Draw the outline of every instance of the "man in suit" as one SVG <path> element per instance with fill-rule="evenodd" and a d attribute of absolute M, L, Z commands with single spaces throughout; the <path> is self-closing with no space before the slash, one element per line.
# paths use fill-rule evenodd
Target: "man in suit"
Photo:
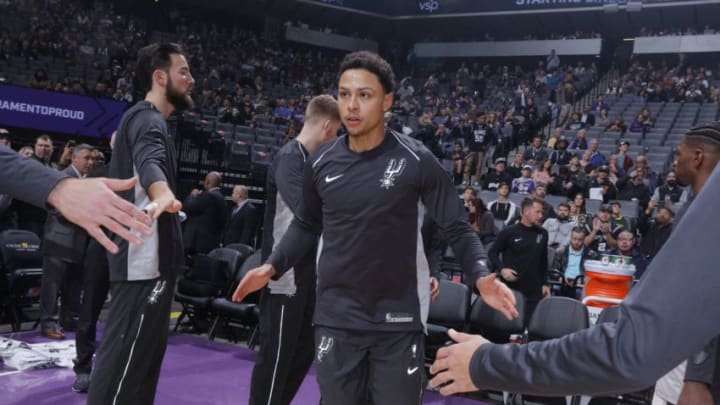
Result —
<path fill-rule="evenodd" d="M 222 179 L 220 173 L 214 171 L 207 174 L 204 181 L 204 191 L 195 188 L 183 203 L 184 210 L 188 217 L 184 230 L 183 239 L 186 252 L 191 253 L 206 253 L 219 246 L 221 232 L 226 221 L 226 208 L 223 194 L 219 186 Z"/>
<path fill-rule="evenodd" d="M 55 210 L 51 210 L 45 223 L 44 234 L 42 245 L 43 261 L 43 274 L 41 283 L 40 308 L 40 318 L 42 333 L 45 337 L 53 339 L 63 339 L 64 335 L 59 328 L 57 314 L 57 304 L 58 292 L 62 293 L 61 323 L 65 329 L 75 329 L 80 309 L 80 295 L 82 287 L 82 265 L 88 240 L 88 234 L 81 228 L 71 223 Z M 68 176 L 81 179 L 86 177 L 92 165 L 92 147 L 86 144 L 82 144 L 75 147 L 72 157 L 71 164 L 64 172 Z"/>
<path fill-rule="evenodd" d="M 223 245 L 227 245 L 233 243 L 242 243 L 253 247 L 254 238 L 258 225 L 257 211 L 253 204 L 248 201 L 248 188 L 242 185 L 236 185 L 233 190 L 232 198 L 234 203 L 229 220 L 223 233 Z"/>

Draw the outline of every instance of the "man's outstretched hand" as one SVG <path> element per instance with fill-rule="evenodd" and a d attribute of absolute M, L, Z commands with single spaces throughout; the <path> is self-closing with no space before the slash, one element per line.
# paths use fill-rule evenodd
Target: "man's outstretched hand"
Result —
<path fill-rule="evenodd" d="M 271 278 L 277 273 L 271 264 L 265 264 L 261 266 L 248 271 L 238 285 L 232 297 L 232 302 L 240 302 L 245 299 L 246 296 L 266 286 Z"/>
<path fill-rule="evenodd" d="M 151 218 L 131 203 L 121 198 L 114 192 L 132 189 L 137 182 L 137 178 L 133 178 L 124 180 L 100 178 L 80 179 L 69 178 L 59 182 L 48 196 L 47 202 L 54 207 L 68 220 L 83 228 L 104 247 L 111 253 L 118 253 L 118 246 L 107 237 L 101 228 L 105 228 L 132 243 L 138 245 L 142 243 L 142 239 L 130 231 L 134 230 L 146 236 L 152 235 L 151 224 Z"/>
<path fill-rule="evenodd" d="M 497 275 L 493 273 L 477 280 L 476 286 L 484 302 L 502 313 L 507 318 L 511 320 L 519 316 L 516 306 L 516 299 L 511 289 L 497 279 Z"/>

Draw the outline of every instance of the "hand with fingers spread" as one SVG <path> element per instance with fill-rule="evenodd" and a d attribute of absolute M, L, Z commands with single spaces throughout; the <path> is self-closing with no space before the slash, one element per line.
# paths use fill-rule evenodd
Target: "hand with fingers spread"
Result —
<path fill-rule="evenodd" d="M 501 312 L 507 318 L 511 320 L 519 316 L 516 306 L 516 299 L 511 289 L 497 279 L 497 275 L 493 273 L 487 276 L 479 278 L 476 283 L 476 286 L 481 295 L 483 301 L 493 308 Z"/>
<path fill-rule="evenodd" d="M 117 245 L 106 236 L 101 227 L 105 228 L 132 243 L 138 245 L 142 243 L 141 239 L 129 230 L 133 230 L 147 236 L 151 235 L 151 218 L 131 203 L 118 196 L 115 191 L 129 190 L 136 186 L 137 178 L 124 180 L 100 178 L 82 179 L 68 179 L 61 180 L 48 196 L 47 202 L 54 207 L 68 220 L 83 228 L 104 247 L 111 253 L 117 253 L 119 249 Z"/>
<path fill-rule="evenodd" d="M 470 373 L 470 363 L 473 355 L 480 346 L 489 342 L 481 336 L 462 333 L 450 329 L 448 333 L 450 337 L 456 344 L 445 347 L 438 350 L 435 361 L 430 368 L 430 373 L 434 375 L 430 382 L 431 387 L 439 388 L 439 393 L 445 396 L 461 392 L 470 392 L 479 390 L 472 381 Z"/>
<path fill-rule="evenodd" d="M 273 265 L 269 264 L 265 264 L 249 271 L 248 271 L 238 285 L 232 297 L 232 302 L 241 302 L 245 297 L 253 292 L 257 291 L 266 286 L 271 278 L 277 273 Z"/>

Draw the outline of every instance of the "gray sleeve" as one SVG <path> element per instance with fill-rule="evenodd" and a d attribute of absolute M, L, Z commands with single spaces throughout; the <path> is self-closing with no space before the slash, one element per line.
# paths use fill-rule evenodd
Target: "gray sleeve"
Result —
<path fill-rule="evenodd" d="M 616 324 L 603 324 L 559 339 L 522 345 L 483 345 L 473 355 L 470 367 L 472 381 L 481 389 L 491 389 L 553 396 L 579 394 L 604 394 L 628 392 L 650 386 L 661 376 L 700 349 L 720 332 L 720 274 L 717 270 L 717 242 L 720 238 L 720 215 L 706 215 L 716 209 L 720 196 L 720 166 L 718 166 L 663 248 L 654 259 L 643 277 L 620 306 L 619 316 Z M 688 280 L 702 280 L 699 284 Z"/>
<path fill-rule="evenodd" d="M 4 146 L 0 146 L 0 172 L 4 173 L 0 177 L 0 193 L 7 194 L 14 198 L 24 201 L 42 208 L 46 208 L 46 202 L 49 194 L 59 181 L 69 176 L 62 172 L 42 166 L 39 162 L 31 158 L 25 158 L 14 151 Z"/>
<path fill-rule="evenodd" d="M 687 362 L 685 381 L 701 382 L 710 385 L 713 383 L 716 365 L 716 354 L 718 341 L 717 337 L 707 344 L 703 350 L 690 357 Z"/>
<path fill-rule="evenodd" d="M 276 271 L 275 279 L 280 277 L 300 260 L 315 244 L 322 231 L 322 202 L 314 183 L 314 174 L 311 160 L 305 164 L 303 177 L 302 200 L 293 220 L 278 245 L 274 248 L 267 261 L 275 267 Z"/>

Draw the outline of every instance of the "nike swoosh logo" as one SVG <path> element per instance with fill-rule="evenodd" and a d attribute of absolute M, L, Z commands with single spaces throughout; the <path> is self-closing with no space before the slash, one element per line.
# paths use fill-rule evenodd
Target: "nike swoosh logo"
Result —
<path fill-rule="evenodd" d="M 326 183 L 330 183 L 342 177 L 345 174 L 342 174 L 331 177 L 329 176 L 327 176 L 325 177 L 325 181 Z"/>
<path fill-rule="evenodd" d="M 408 375 L 411 375 L 415 373 L 418 369 L 418 367 L 414 367 L 412 368 L 408 367 L 407 372 Z"/>
<path fill-rule="evenodd" d="M 522 238 L 518 238 L 513 240 L 515 241 L 513 242 L 518 242 L 522 240 Z"/>

